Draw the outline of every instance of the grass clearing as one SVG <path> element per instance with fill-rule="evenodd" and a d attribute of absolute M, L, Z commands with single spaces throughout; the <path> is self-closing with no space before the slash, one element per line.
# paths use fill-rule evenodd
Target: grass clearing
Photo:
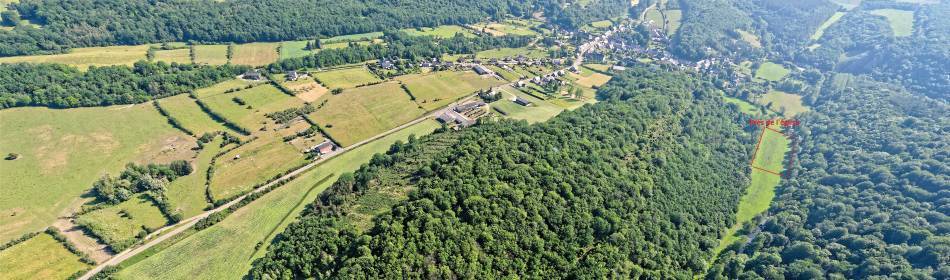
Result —
<path fill-rule="evenodd" d="M 227 51 L 228 47 L 227 45 L 194 45 L 195 59 L 195 63 L 201 64 L 218 65 L 223 65 L 228 63 Z"/>
<path fill-rule="evenodd" d="M 42 233 L 25 241 L 0 251 L 0 279 L 18 280 L 23 279 L 67 279 L 72 274 L 89 269 L 89 265 L 81 262 L 79 256 L 72 253 L 50 235 L 46 233 Z"/>
<path fill-rule="evenodd" d="M 182 49 L 166 50 L 161 50 L 155 51 L 155 61 L 163 61 L 168 63 L 191 64 L 190 48 L 184 48 Z"/>
<path fill-rule="evenodd" d="M 604 29 L 605 28 L 609 28 L 612 24 L 613 23 L 609 20 L 600 20 L 602 21 L 598 21 L 592 22 L 589 24 L 591 27 Z"/>
<path fill-rule="evenodd" d="M 757 103 L 762 105 L 773 111 L 788 117 L 794 116 L 809 110 L 802 102 L 802 96 L 780 91 L 772 90 L 760 98 Z"/>
<path fill-rule="evenodd" d="M 564 110 L 564 109 L 548 102 L 534 97 L 509 86 L 500 87 L 503 94 L 503 99 L 489 104 L 496 112 L 501 111 L 505 114 L 498 113 L 501 117 L 519 120 L 525 120 L 532 123 L 542 122 L 554 117 Z M 516 96 L 527 100 L 533 103 L 529 106 L 525 106 L 514 103 L 512 100 Z"/>
<path fill-rule="evenodd" d="M 755 78 L 762 79 L 768 81 L 779 81 L 791 72 L 787 69 L 782 66 L 782 65 L 771 62 L 763 62 L 755 72 Z"/>
<path fill-rule="evenodd" d="M 276 61 L 280 58 L 277 51 L 278 43 L 250 43 L 246 44 L 235 45 L 232 56 L 231 61 L 232 64 L 242 65 L 259 66 L 267 65 Z"/>
<path fill-rule="evenodd" d="M 119 204 L 81 215 L 76 219 L 78 224 L 83 226 L 101 239 L 105 243 L 110 245 L 116 251 L 120 251 L 136 240 L 138 235 L 144 234 L 145 229 L 152 230 L 160 228 L 169 222 L 153 201 L 144 194 L 139 194 Z"/>
<path fill-rule="evenodd" d="M 582 72 L 579 74 L 573 73 L 569 73 L 568 76 L 574 79 L 576 84 L 589 88 L 593 88 L 601 86 L 609 81 L 612 77 L 607 75 L 596 72 L 584 66 L 579 69 Z"/>
<path fill-rule="evenodd" d="M 183 94 L 161 99 L 157 101 L 162 108 L 171 116 L 178 120 L 182 126 L 199 136 L 207 132 L 220 131 L 230 131 L 224 125 L 214 120 L 198 106 L 193 99 Z"/>
<path fill-rule="evenodd" d="M 0 58 L 0 63 L 13 63 L 20 62 L 43 63 L 60 63 L 75 66 L 81 69 L 86 69 L 92 66 L 127 65 L 131 65 L 140 60 L 146 60 L 146 53 L 149 45 L 137 45 L 135 46 L 116 46 L 102 47 L 76 48 L 65 54 L 22 56 L 6 57 Z"/>
<path fill-rule="evenodd" d="M 521 55 L 531 58 L 543 58 L 548 57 L 548 53 L 544 50 L 540 49 L 530 49 L 526 47 L 520 48 L 501 48 L 493 49 L 482 51 L 477 53 L 476 57 L 485 59 L 496 58 L 515 57 Z"/>
<path fill-rule="evenodd" d="M 371 83 L 380 82 L 381 80 L 363 66 L 336 70 L 316 72 L 312 74 L 316 79 L 322 82 L 328 89 L 342 88 L 344 89 L 357 87 L 357 86 Z"/>
<path fill-rule="evenodd" d="M 441 38 L 449 38 L 454 37 L 457 33 L 461 33 L 463 36 L 473 38 L 477 36 L 469 30 L 463 27 L 456 25 L 444 25 L 433 28 L 429 27 L 413 28 L 402 29 L 401 31 L 403 31 L 410 35 L 415 36 L 433 36 Z"/>
<path fill-rule="evenodd" d="M 333 43 L 355 41 L 364 41 L 377 39 L 382 37 L 385 34 L 382 32 L 372 32 L 368 33 L 364 33 L 345 35 L 337 36 L 325 39 L 322 39 L 321 43 Z"/>
<path fill-rule="evenodd" d="M 415 74 L 402 76 L 395 78 L 404 84 L 416 99 L 415 101 L 427 111 L 434 110 L 445 106 L 460 98 L 473 93 L 478 90 L 485 89 L 506 83 L 493 77 L 482 77 L 473 72 L 467 71 L 439 71 L 425 74 Z"/>
<path fill-rule="evenodd" d="M 126 163 L 165 151 L 165 143 L 174 139 L 191 139 L 183 133 L 169 125 L 166 118 L 158 113 L 153 104 L 146 104 L 66 109 L 53 109 L 34 107 L 15 108 L 0 110 L 0 153 L 20 153 L 20 159 L 9 161 L 0 161 L 0 177 L 4 183 L 0 190 L 0 242 L 6 242 L 29 232 L 39 231 L 51 224 L 60 216 L 69 214 L 85 200 L 79 196 L 88 191 L 96 180 L 106 173 L 116 174 L 122 171 Z"/>
<path fill-rule="evenodd" d="M 845 12 L 835 12 L 831 17 L 821 24 L 815 32 L 810 38 L 812 40 L 816 40 L 820 39 L 823 35 L 825 30 L 831 26 L 839 20 L 845 15 Z"/>
<path fill-rule="evenodd" d="M 320 51 L 316 49 L 310 50 L 305 49 L 308 42 L 313 42 L 313 40 L 304 40 L 300 41 L 286 41 L 280 43 L 280 51 L 279 55 L 281 60 L 291 58 L 302 57 L 317 53 Z"/>
<path fill-rule="evenodd" d="M 251 189 L 257 184 L 262 183 L 285 171 L 307 162 L 306 156 L 290 144 L 283 142 L 277 132 L 269 131 L 260 135 L 258 139 L 252 141 L 219 157 L 214 164 L 214 173 L 212 177 L 209 191 L 213 199 L 218 200 L 228 199 Z"/>
<path fill-rule="evenodd" d="M 746 42 L 751 46 L 755 48 L 761 48 L 762 46 L 758 36 L 745 30 L 737 29 L 738 34 L 739 34 L 741 39 Z"/>
<path fill-rule="evenodd" d="M 400 85 L 394 82 L 390 82 L 363 87 L 345 91 L 341 94 L 335 95 L 326 95 L 321 99 L 327 102 L 325 106 L 308 115 L 316 122 L 323 127 L 339 145 L 348 146 L 408 122 L 423 115 L 425 111 L 409 98 Z"/>
<path fill-rule="evenodd" d="M 655 27 L 663 28 L 664 26 L 665 21 L 663 15 L 658 9 L 654 8 L 649 8 L 645 13 L 645 19 L 643 19 L 647 22 L 651 22 L 652 20 L 652 25 Z"/>
<path fill-rule="evenodd" d="M 508 35 L 529 36 L 540 35 L 535 31 L 530 29 L 530 27 L 511 23 L 490 23 L 485 26 L 488 29 L 494 30 L 501 33 L 501 35 Z"/>
<path fill-rule="evenodd" d="M 870 11 L 871 14 L 885 17 L 890 24 L 893 31 L 893 35 L 897 37 L 903 37 L 912 35 L 914 23 L 914 11 L 909 11 L 893 9 L 879 9 Z"/>
<path fill-rule="evenodd" d="M 214 111 L 231 121 L 253 132 L 258 131 L 265 127 L 268 119 L 265 114 L 303 105 L 303 101 L 297 98 L 286 95 L 271 84 L 260 84 L 251 88 L 229 93 L 222 91 L 203 90 L 196 95 Z M 249 82 L 232 80 L 228 82 L 224 82 L 226 90 L 231 85 L 247 84 Z M 221 89 L 223 86 L 215 85 L 213 89 Z M 240 104 L 236 99 L 244 103 Z"/>
<path fill-rule="evenodd" d="M 194 170 L 191 174 L 179 178 L 167 185 L 165 193 L 173 210 L 182 214 L 182 218 L 185 219 L 192 217 L 201 213 L 206 207 L 210 205 L 206 198 L 206 181 L 208 169 L 211 167 L 211 159 L 222 150 L 221 143 L 223 143 L 223 137 L 216 137 L 213 141 L 204 145 L 204 147 L 198 154 L 192 162 Z"/>
<path fill-rule="evenodd" d="M 756 115 L 760 113 L 760 112 L 757 106 L 744 100 L 732 97 L 724 96 L 724 101 L 728 103 L 734 104 L 739 107 L 740 112 L 752 115 Z"/>
<path fill-rule="evenodd" d="M 667 34 L 675 34 L 681 24 L 682 18 L 682 10 L 666 10 L 663 11 L 666 22 L 665 25 Z"/>
<path fill-rule="evenodd" d="M 275 234 L 284 230 L 317 195 L 331 185 L 341 173 L 354 171 L 362 164 L 369 161 L 374 154 L 384 152 L 397 140 L 405 141 L 411 133 L 420 136 L 430 133 L 440 126 L 437 122 L 430 120 L 412 126 L 342 154 L 326 162 L 303 174 L 298 178 L 240 209 L 213 227 L 197 232 L 173 244 L 167 245 L 167 248 L 118 272 L 115 276 L 120 279 L 239 279 L 249 270 L 253 261 L 263 255 Z M 330 178 L 320 183 L 329 174 Z M 256 244 L 263 244 L 258 249 Z"/>

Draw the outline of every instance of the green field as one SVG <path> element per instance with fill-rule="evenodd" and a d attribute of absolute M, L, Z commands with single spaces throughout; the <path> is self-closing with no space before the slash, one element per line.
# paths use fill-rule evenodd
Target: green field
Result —
<path fill-rule="evenodd" d="M 593 64 L 589 66 L 585 65 L 579 68 L 580 74 L 570 73 L 566 76 L 570 79 L 576 84 L 585 87 L 589 88 L 593 88 L 601 86 L 609 81 L 613 77 L 592 70 L 591 68 L 600 68 L 601 64 Z"/>
<path fill-rule="evenodd" d="M 529 27 L 517 24 L 509 23 L 490 23 L 484 26 L 487 28 L 502 33 L 499 35 L 511 35 L 528 36 L 539 35 L 536 31 L 530 29 Z"/>
<path fill-rule="evenodd" d="M 189 218 L 201 213 L 209 204 L 206 198 L 206 181 L 208 169 L 210 168 L 211 159 L 223 149 L 220 145 L 223 141 L 222 137 L 217 137 L 211 142 L 205 144 L 203 149 L 198 154 L 192 162 L 194 170 L 191 174 L 181 177 L 170 183 L 166 187 L 166 195 L 174 212 L 181 213 L 183 219 Z"/>
<path fill-rule="evenodd" d="M 520 48 L 501 48 L 493 49 L 482 51 L 477 53 L 476 57 L 485 59 L 496 58 L 515 57 L 521 55 L 531 58 L 545 58 L 549 56 L 546 50 L 540 49 L 530 49 L 526 47 Z"/>
<path fill-rule="evenodd" d="M 86 69 L 90 66 L 129 65 L 141 60 L 146 60 L 146 53 L 149 45 L 138 45 L 136 46 L 116 46 L 104 47 L 76 48 L 65 54 L 45 55 L 5 57 L 0 58 L 0 63 L 28 62 L 39 63 L 59 63 L 76 66 L 81 69 Z"/>
<path fill-rule="evenodd" d="M 835 12 L 831 17 L 821 24 L 815 32 L 810 38 L 812 40 L 816 40 L 820 39 L 823 34 L 825 30 L 842 18 L 846 14 L 843 12 Z"/>
<path fill-rule="evenodd" d="M 607 28 L 611 26 L 612 24 L 613 23 L 609 20 L 601 20 L 603 21 L 599 21 L 591 22 L 589 25 L 596 28 Z"/>
<path fill-rule="evenodd" d="M 209 191 L 214 200 L 228 199 L 251 189 L 257 184 L 263 183 L 281 173 L 301 165 L 306 162 L 306 156 L 293 146 L 282 141 L 281 137 L 275 132 L 268 132 L 259 135 L 257 139 L 225 154 L 217 159 L 214 165 L 214 173 L 212 177 Z"/>
<path fill-rule="evenodd" d="M 345 89 L 349 88 L 353 88 L 358 86 L 381 81 L 380 79 L 364 67 L 352 67 L 350 68 L 318 72 L 313 73 L 314 77 L 323 83 L 329 89 L 341 88 Z"/>
<path fill-rule="evenodd" d="M 44 232 L 21 243 L 0 251 L 0 279 L 14 280 L 25 279 L 66 279 L 72 274 L 89 269 L 90 266 L 80 261 L 79 257 L 68 250 L 50 235 Z"/>
<path fill-rule="evenodd" d="M 682 10 L 666 10 L 663 12 L 666 20 L 666 32 L 669 34 L 675 34 L 681 24 L 682 18 Z"/>
<path fill-rule="evenodd" d="M 413 36 L 433 36 L 443 38 L 447 38 L 454 37 L 458 33 L 460 33 L 467 37 L 477 37 L 471 31 L 463 27 L 455 25 L 443 25 L 433 28 L 429 27 L 413 28 L 403 29 L 401 30 Z"/>
<path fill-rule="evenodd" d="M 76 220 L 77 224 L 81 225 L 100 238 L 103 242 L 112 246 L 114 251 L 120 251 L 136 240 L 138 235 L 142 234 L 145 228 L 152 230 L 160 228 L 169 222 L 151 199 L 147 198 L 143 193 L 133 197 L 127 201 L 79 216 Z"/>
<path fill-rule="evenodd" d="M 313 50 L 307 50 L 305 49 L 308 42 L 313 42 L 313 40 L 306 40 L 302 41 L 289 41 L 281 42 L 280 49 L 280 59 L 286 59 L 291 58 L 302 57 L 316 53 L 320 50 L 315 49 Z"/>
<path fill-rule="evenodd" d="M 169 63 L 176 62 L 180 64 L 187 64 L 191 63 L 190 50 L 189 48 L 182 48 L 184 49 L 167 50 L 163 50 L 155 51 L 155 61 L 163 61 Z"/>
<path fill-rule="evenodd" d="M 506 114 L 497 113 L 502 117 L 519 120 L 525 120 L 532 123 L 542 122 L 554 117 L 564 110 L 564 109 L 548 102 L 531 96 L 509 86 L 504 86 L 500 88 L 504 98 L 490 104 L 491 108 L 496 108 Z M 530 106 L 523 106 L 515 103 L 511 100 L 515 95 L 534 103 Z"/>
<path fill-rule="evenodd" d="M 645 15 L 645 19 L 644 19 L 646 22 L 653 21 L 653 26 L 662 28 L 663 26 L 664 28 L 664 20 L 663 15 L 660 11 L 655 8 L 650 8 L 650 9 L 646 11 Z"/>
<path fill-rule="evenodd" d="M 768 81 L 778 81 L 780 80 L 790 73 L 790 70 L 784 68 L 782 65 L 770 62 L 763 62 L 755 72 L 755 77 L 761 79 Z"/>
<path fill-rule="evenodd" d="M 455 101 L 460 98 L 473 93 L 478 90 L 485 89 L 506 83 L 493 77 L 482 77 L 472 72 L 467 71 L 463 72 L 457 71 L 440 71 L 423 74 L 416 74 L 400 76 L 395 78 L 405 84 L 420 105 L 427 111 L 434 110 L 445 106 Z"/>
<path fill-rule="evenodd" d="M 736 30 L 739 34 L 741 39 L 746 42 L 753 47 L 757 48 L 761 48 L 762 46 L 760 41 L 758 37 L 754 34 L 744 30 L 739 29 L 741 30 Z"/>
<path fill-rule="evenodd" d="M 220 131 L 231 131 L 220 123 L 214 120 L 197 105 L 194 100 L 187 95 L 178 95 L 161 99 L 157 101 L 163 109 L 165 111 L 180 122 L 182 126 L 199 136 L 207 132 Z"/>
<path fill-rule="evenodd" d="M 871 14 L 883 16 L 888 20 L 893 31 L 893 36 L 900 37 L 909 36 L 913 33 L 914 19 L 914 12 L 910 11 L 891 9 L 880 9 L 876 10 L 872 10 Z"/>
<path fill-rule="evenodd" d="M 265 114 L 303 105 L 303 101 L 299 99 L 285 94 L 270 84 L 262 84 L 249 89 L 245 89 L 227 94 L 223 91 L 229 88 L 240 87 L 241 84 L 248 84 L 248 82 L 236 80 L 231 80 L 207 89 L 203 89 L 196 92 L 200 100 L 204 102 L 215 112 L 227 119 L 253 132 L 265 127 L 268 119 Z M 244 101 L 245 105 L 238 104 L 233 98 L 238 98 Z"/>
<path fill-rule="evenodd" d="M 275 62 L 280 58 L 277 52 L 278 43 L 250 43 L 246 44 L 235 45 L 231 59 L 231 63 L 239 65 L 262 66 Z"/>
<path fill-rule="evenodd" d="M 398 83 L 388 82 L 349 90 L 337 95 L 325 95 L 320 100 L 326 100 L 326 106 L 309 115 L 313 120 L 322 126 L 339 145 L 348 146 L 386 131 L 408 122 L 421 116 L 425 113 L 400 87 Z M 324 101 L 317 101 L 318 105 Z"/>
<path fill-rule="evenodd" d="M 228 45 L 194 45 L 195 53 L 195 63 L 202 64 L 218 65 L 222 65 L 228 63 L 227 51 Z"/>
<path fill-rule="evenodd" d="M 134 264 L 116 274 L 118 279 L 239 279 L 249 270 L 253 261 L 265 253 L 272 238 L 294 220 L 307 204 L 314 200 L 319 194 L 333 183 L 340 174 L 354 171 L 362 164 L 369 161 L 374 154 L 384 152 L 397 140 L 405 141 L 410 134 L 420 136 L 430 133 L 440 125 L 436 122 L 430 120 L 412 126 L 380 139 L 354 149 L 327 161 L 302 175 L 297 179 L 271 192 L 237 211 L 216 225 L 187 237 L 150 257 Z M 332 176 L 322 183 L 316 184 L 328 176 Z M 266 245 L 255 249 L 257 243 Z"/>
<path fill-rule="evenodd" d="M 57 217 L 69 214 L 84 201 L 80 196 L 90 189 L 95 181 L 107 173 L 116 174 L 124 169 L 126 163 L 163 153 L 166 145 L 180 140 L 193 146 L 194 140 L 168 124 L 167 120 L 150 104 L 130 105 L 59 110 L 44 108 L 16 108 L 0 110 L 0 154 L 17 153 L 22 157 L 12 161 L 0 161 L 0 176 L 4 184 L 0 191 L 0 242 L 5 242 L 28 232 L 39 231 L 53 223 Z"/>
<path fill-rule="evenodd" d="M 780 113 L 788 117 L 791 117 L 808 111 L 807 107 L 802 104 L 802 96 L 779 91 L 771 90 L 756 102 L 775 112 Z"/>
<path fill-rule="evenodd" d="M 732 97 L 724 96 L 724 101 L 728 103 L 734 104 L 738 106 L 741 112 L 752 115 L 756 115 L 760 113 L 757 106 L 744 100 Z"/>
<path fill-rule="evenodd" d="M 376 39 L 381 37 L 385 34 L 382 32 L 371 32 L 369 33 L 364 33 L 345 35 L 337 36 L 321 40 L 322 43 L 334 43 L 354 41 L 363 41 Z"/>

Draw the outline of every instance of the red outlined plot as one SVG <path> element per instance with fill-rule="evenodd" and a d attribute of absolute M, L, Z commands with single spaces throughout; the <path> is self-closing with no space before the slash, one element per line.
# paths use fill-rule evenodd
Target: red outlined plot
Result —
<path fill-rule="evenodd" d="M 759 153 L 764 138 L 770 134 L 776 133 L 780 135 L 784 138 L 788 138 L 792 142 L 792 137 L 780 131 L 767 126 L 763 126 L 763 128 L 759 136 L 754 153 L 750 162 L 750 166 L 754 169 L 770 174 L 782 177 L 788 177 L 784 176 L 782 170 L 771 170 L 760 166 L 756 166 L 755 162 L 759 155 Z"/>

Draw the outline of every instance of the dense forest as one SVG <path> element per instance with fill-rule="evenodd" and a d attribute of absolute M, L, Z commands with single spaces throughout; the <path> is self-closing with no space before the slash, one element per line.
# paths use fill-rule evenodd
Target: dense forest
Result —
<path fill-rule="evenodd" d="M 749 12 L 736 8 L 732 0 L 680 0 L 680 6 L 683 10 L 682 24 L 676 34 L 672 37 L 671 52 L 681 57 L 693 60 L 698 60 L 715 54 L 734 55 L 738 53 L 744 56 L 749 56 L 756 51 L 747 43 L 741 40 L 737 34 L 737 30 L 750 30 L 752 23 Z"/>
<path fill-rule="evenodd" d="M 819 26 L 834 14 L 839 7 L 827 0 L 799 0 L 795 1 L 777 0 L 746 0 L 737 2 L 737 6 L 741 9 L 749 12 L 753 20 L 754 26 L 761 31 L 758 35 L 764 46 L 770 49 L 772 55 L 780 57 L 807 47 L 810 37 Z"/>
<path fill-rule="evenodd" d="M 533 125 L 510 121 L 489 122 L 460 132 L 444 132 L 459 138 L 451 151 L 407 167 L 402 161 L 416 159 L 411 154 L 428 149 L 426 141 L 394 148 L 388 155 L 378 157 L 352 175 L 345 175 L 322 195 L 269 246 L 269 253 L 255 264 L 249 276 L 257 279 L 322 278 L 360 278 L 369 274 L 384 278 L 462 278 L 505 277 L 602 279 L 606 278 L 667 277 L 687 278 L 701 271 L 723 228 L 733 222 L 739 196 L 748 182 L 746 165 L 752 140 L 736 121 L 739 113 L 724 106 L 718 93 L 707 84 L 684 74 L 637 68 L 613 80 L 600 90 L 604 102 L 564 113 L 545 123 Z M 354 202 L 375 189 L 398 188 L 409 176 L 412 190 L 407 197 L 381 213 L 364 229 L 353 223 Z M 393 174 L 396 167 L 404 172 Z"/>
<path fill-rule="evenodd" d="M 628 3 L 623 0 L 592 0 L 586 9 L 563 9 L 562 1 L 548 0 L 484 0 L 476 1 L 454 0 L 368 1 L 346 0 L 279 0 L 269 1 L 237 0 L 221 1 L 162 0 L 156 1 L 112 0 L 62 1 L 56 0 L 23 0 L 10 5 L 15 12 L 6 12 L 4 18 L 12 17 L 26 19 L 43 27 L 22 26 L 10 31 L 0 31 L 0 56 L 63 52 L 69 48 L 112 45 L 130 45 L 159 42 L 250 42 L 295 40 L 379 31 L 399 28 L 428 27 L 446 24 L 466 24 L 492 19 L 502 19 L 507 16 L 526 17 L 540 11 L 553 18 L 552 22 L 572 27 L 596 20 L 625 15 Z"/>
<path fill-rule="evenodd" d="M 233 77 L 247 70 L 247 66 L 203 66 L 184 64 L 151 63 L 140 61 L 131 66 L 118 66 L 92 67 L 87 71 L 83 72 L 74 67 L 57 64 L 32 64 L 28 63 L 0 64 L 0 109 L 23 106 L 44 106 L 56 108 L 63 108 L 140 103 L 153 99 L 188 92 L 194 89 L 205 87 Z"/>
<path fill-rule="evenodd" d="M 801 145 L 792 180 L 784 180 L 766 218 L 759 222 L 761 230 L 744 247 L 738 246 L 725 253 L 711 270 L 708 278 L 749 279 L 823 279 L 867 279 L 877 277 L 908 279 L 950 279 L 950 223 L 948 199 L 950 192 L 950 166 L 947 162 L 950 140 L 946 133 L 950 126 L 947 103 L 910 94 L 894 86 L 839 74 L 828 82 L 814 106 L 814 112 L 800 119 L 805 125 L 799 134 Z"/>

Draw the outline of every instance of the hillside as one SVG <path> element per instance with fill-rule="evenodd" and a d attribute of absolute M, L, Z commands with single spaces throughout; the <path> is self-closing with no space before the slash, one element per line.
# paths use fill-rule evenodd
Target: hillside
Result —
<path fill-rule="evenodd" d="M 353 175 L 343 176 L 273 242 L 266 257 L 256 262 L 249 275 L 256 279 L 287 278 L 346 278 L 373 274 L 385 278 L 464 278 L 488 275 L 557 278 L 596 278 L 676 275 L 683 278 L 702 270 L 721 229 L 731 224 L 739 196 L 748 179 L 744 159 L 748 156 L 749 138 L 733 120 L 737 113 L 726 108 L 717 96 L 700 82 L 682 74 L 654 73 L 642 68 L 613 80 L 601 90 L 608 101 L 564 113 L 549 122 L 533 125 L 507 121 L 486 124 L 459 133 L 456 148 L 426 161 L 407 163 L 417 151 L 429 149 L 425 143 L 393 148 L 397 151 L 376 159 Z M 367 203 L 389 205 L 373 211 L 363 211 Z"/>

